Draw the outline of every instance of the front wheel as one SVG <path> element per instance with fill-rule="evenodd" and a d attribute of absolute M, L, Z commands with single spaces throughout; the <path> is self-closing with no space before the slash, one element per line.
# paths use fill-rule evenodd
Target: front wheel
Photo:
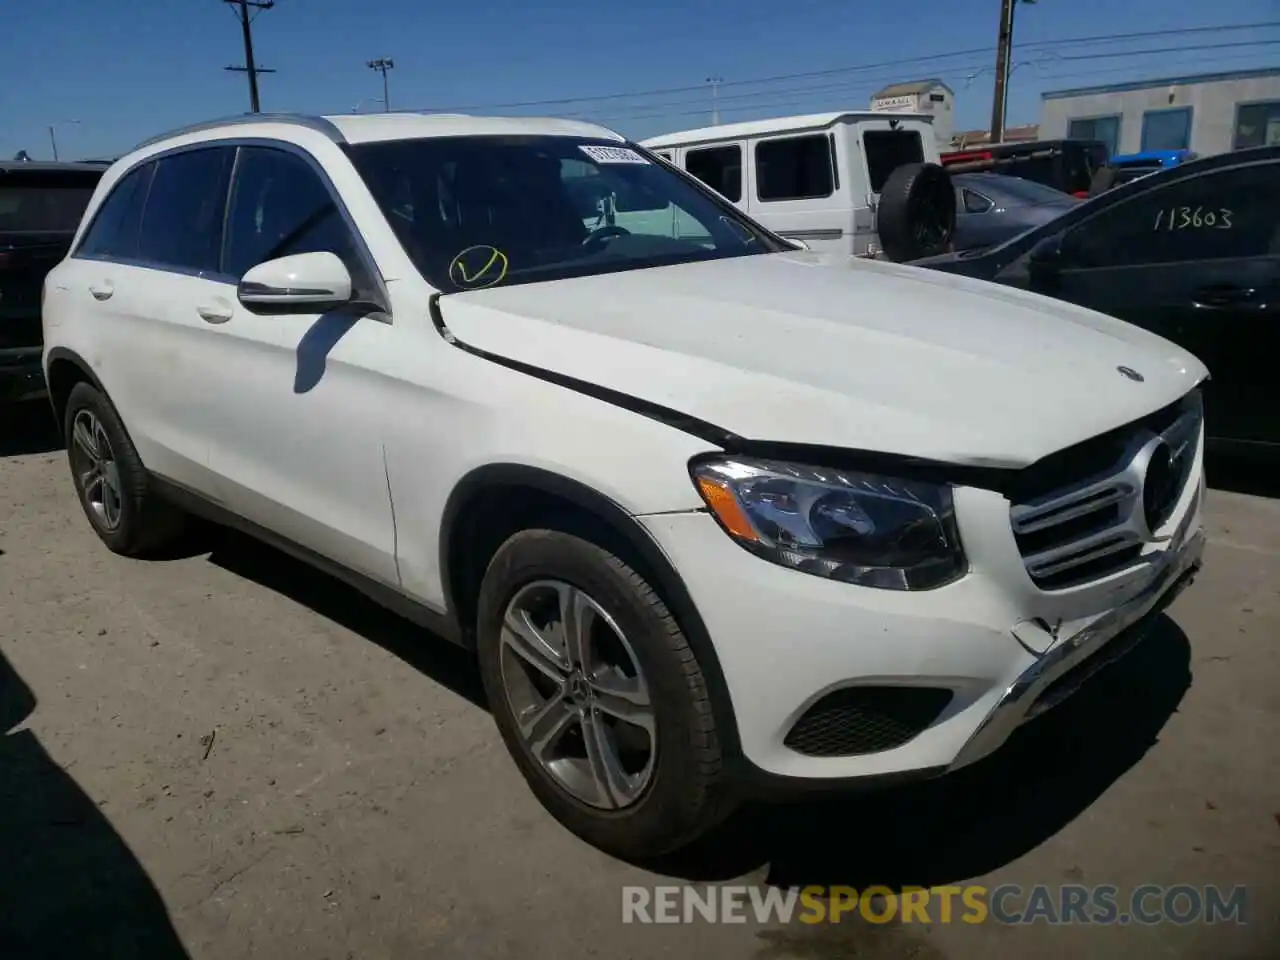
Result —
<path fill-rule="evenodd" d="M 478 620 L 478 648 L 482 677 L 497 725 L 522 774 L 542 803 L 568 829 L 602 850 L 631 859 L 666 853 L 695 840 L 722 819 L 731 808 L 723 782 L 721 751 L 703 674 L 676 621 L 646 581 L 620 559 L 588 541 L 554 530 L 525 530 L 511 537 L 494 556 L 481 587 Z"/>

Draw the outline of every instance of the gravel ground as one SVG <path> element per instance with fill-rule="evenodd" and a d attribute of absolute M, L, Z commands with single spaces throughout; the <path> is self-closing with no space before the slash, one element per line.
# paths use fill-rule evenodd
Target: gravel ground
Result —
<path fill-rule="evenodd" d="M 1090 957 L 1275 958 L 1280 950 L 1280 499 L 1215 488 L 1208 506 L 1211 539 L 1205 572 L 1139 648 L 1062 708 L 1021 731 L 1001 754 L 955 778 L 891 793 L 746 812 L 703 846 L 670 863 L 631 865 L 609 858 L 567 835 L 534 801 L 502 749 L 468 658 L 273 550 L 227 534 L 198 556 L 150 564 L 114 557 L 93 536 L 74 499 L 63 455 L 40 427 L 8 414 L 0 456 L 0 957 L 247 958 L 326 960 L 536 957 L 856 958 L 860 960 Z M 1018 926 L 994 924 L 624 924 L 622 886 L 691 883 L 902 885 L 984 884 L 1249 885 L 1246 924 Z M 1257 489 L 1247 470 L 1222 482 Z"/>

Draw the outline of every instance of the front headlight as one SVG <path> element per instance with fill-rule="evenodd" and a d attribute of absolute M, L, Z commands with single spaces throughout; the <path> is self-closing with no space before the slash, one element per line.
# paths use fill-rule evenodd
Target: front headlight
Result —
<path fill-rule="evenodd" d="M 694 461 L 691 471 L 695 484 L 710 509 L 727 533 L 744 548 L 780 565 L 827 578 L 874 587 L 902 590 L 928 590 L 956 579 L 967 570 L 956 524 L 950 487 L 869 474 L 788 463 L 729 458 Z"/>

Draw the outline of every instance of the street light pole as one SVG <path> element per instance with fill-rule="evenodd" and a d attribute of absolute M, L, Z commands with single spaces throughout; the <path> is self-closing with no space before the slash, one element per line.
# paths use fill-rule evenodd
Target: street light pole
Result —
<path fill-rule="evenodd" d="M 55 128 L 58 124 L 49 124 L 47 128 L 49 134 L 53 156 L 53 160 L 57 161 L 59 159 L 58 150 L 55 133 Z M 73 124 L 78 124 L 80 121 L 76 119 L 60 121 L 58 123 Z"/>
<path fill-rule="evenodd" d="M 714 77 L 708 77 L 706 81 L 711 85 L 712 99 L 712 115 L 711 122 L 713 126 L 719 124 L 718 103 L 718 85 L 723 82 L 723 78 L 716 76 Z"/>
<path fill-rule="evenodd" d="M 386 57 L 371 60 L 367 62 L 367 66 L 372 69 L 381 73 L 383 82 L 384 92 L 383 98 L 384 108 L 386 112 L 390 111 L 389 99 L 388 76 L 388 70 L 394 68 L 394 62 L 392 58 Z"/>

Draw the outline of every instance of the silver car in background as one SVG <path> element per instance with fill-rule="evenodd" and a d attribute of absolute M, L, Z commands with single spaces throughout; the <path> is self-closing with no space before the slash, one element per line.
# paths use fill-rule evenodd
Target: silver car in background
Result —
<path fill-rule="evenodd" d="M 1083 201 L 1059 190 L 1027 179 L 994 173 L 968 173 L 953 175 L 952 179 L 956 195 L 956 224 L 953 247 L 957 252 L 993 246 L 1058 217 Z"/>

